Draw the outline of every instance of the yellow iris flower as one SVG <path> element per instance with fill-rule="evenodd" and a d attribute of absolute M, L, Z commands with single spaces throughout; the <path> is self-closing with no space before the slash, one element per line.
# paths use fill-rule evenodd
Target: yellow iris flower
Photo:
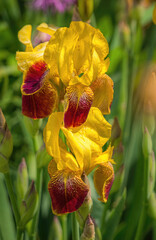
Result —
<path fill-rule="evenodd" d="M 112 165 L 113 161 L 111 158 L 112 154 L 112 148 L 110 147 L 104 152 L 102 152 L 102 146 L 107 142 L 111 135 L 111 126 L 104 118 L 100 110 L 97 108 L 92 107 L 88 115 L 86 122 L 80 127 L 68 129 L 63 126 L 63 113 L 52 113 L 48 120 L 47 124 L 44 130 L 44 140 L 47 151 L 53 158 L 49 164 L 48 171 L 51 178 L 48 187 L 52 202 L 52 208 L 54 213 L 58 215 L 75 211 L 81 206 L 89 190 L 87 185 L 82 181 L 81 177 L 82 173 L 89 174 L 92 170 L 96 168 L 94 175 L 94 184 L 97 191 L 100 196 L 99 200 L 106 202 L 114 179 L 114 173 Z M 66 144 L 62 142 L 61 138 L 58 137 L 61 130 L 64 134 L 70 151 L 67 151 Z"/>
<path fill-rule="evenodd" d="M 104 115 L 110 113 L 110 107 L 113 97 L 113 83 L 110 77 L 105 74 L 109 66 L 109 58 L 106 58 L 109 52 L 109 49 L 107 41 L 99 30 L 94 28 L 88 24 L 83 22 L 71 22 L 70 27 L 59 28 L 52 36 L 47 45 L 44 54 L 44 60 L 49 66 L 51 72 L 51 76 L 60 78 L 63 83 L 66 87 L 66 99 L 64 121 L 64 125 L 66 128 L 79 126 L 85 122 L 91 106 L 98 107 Z"/>
<path fill-rule="evenodd" d="M 37 29 L 50 35 L 51 37 L 49 42 L 42 43 L 33 48 L 31 40 L 31 26 L 27 25 L 20 30 L 18 35 L 19 39 L 26 47 L 25 52 L 17 52 L 16 57 L 19 69 L 19 70 L 23 72 L 23 83 L 21 87 L 22 95 L 22 112 L 25 115 L 34 119 L 48 117 L 63 98 L 65 110 L 64 117 L 64 125 L 66 128 L 79 126 L 85 122 L 91 106 L 98 107 L 104 115 L 109 113 L 113 97 L 113 83 L 110 77 L 105 74 L 109 66 L 109 58 L 106 58 L 109 51 L 108 43 L 100 31 L 94 28 L 88 24 L 83 22 L 72 22 L 69 28 L 60 28 L 55 31 L 45 23 L 42 23 Z M 62 84 L 60 89 L 60 79 Z M 66 87 L 66 94 L 64 97 L 65 91 Z"/>

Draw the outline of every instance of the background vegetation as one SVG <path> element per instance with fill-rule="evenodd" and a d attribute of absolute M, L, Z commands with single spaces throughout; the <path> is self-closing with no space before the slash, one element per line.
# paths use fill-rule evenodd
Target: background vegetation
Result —
<path fill-rule="evenodd" d="M 149 239 L 156 240 L 156 199 L 154 191 L 155 181 L 155 159 L 153 155 L 156 151 L 155 109 L 151 112 L 149 109 L 152 104 L 152 110 L 155 106 L 150 97 L 147 106 L 144 105 L 145 92 L 150 86 L 148 82 L 152 72 L 156 72 L 156 27 L 152 21 L 152 15 L 154 7 L 154 2 L 147 0 L 142 1 L 124 0 L 112 0 L 108 1 L 102 0 L 95 0 L 94 9 L 91 19 L 91 23 L 94 27 L 99 28 L 106 38 L 110 47 L 110 66 L 108 74 L 114 80 L 114 98 L 111 109 L 111 114 L 106 118 L 110 123 L 114 123 L 112 139 L 115 147 L 114 154 L 116 178 L 107 203 L 105 204 L 99 202 L 93 186 L 92 176 L 89 177 L 92 192 L 93 204 L 92 215 L 101 230 L 102 237 L 100 239 L 99 228 L 96 229 L 96 239 L 134 240 Z M 12 155 L 9 161 L 12 180 L 15 192 L 17 183 L 17 169 L 23 157 L 25 158 L 27 164 L 29 176 L 29 182 L 36 179 L 36 164 L 34 152 L 34 143 L 28 130 L 27 129 L 26 122 L 21 112 L 21 95 L 20 88 L 22 81 L 22 74 L 18 71 L 15 56 L 17 50 L 22 50 L 23 46 L 19 42 L 17 36 L 19 30 L 26 24 L 31 24 L 33 28 L 33 37 L 34 39 L 36 26 L 43 22 L 50 24 L 57 27 L 64 26 L 69 26 L 72 19 L 73 9 L 63 13 L 53 12 L 49 10 L 45 12 L 32 8 L 32 1 L 14 0 L 0 1 L 0 106 L 4 114 L 13 138 L 13 142 L 14 146 Z M 38 240 L 62 239 L 57 235 L 57 231 L 60 231 L 62 222 L 67 220 L 63 217 L 59 217 L 59 222 L 54 217 L 51 211 L 51 200 L 47 189 L 47 185 L 49 178 L 47 171 L 47 164 L 49 159 L 43 155 L 43 177 L 43 181 L 41 207 L 38 230 Z M 1 173 L 0 178 L 0 239 L 5 240 L 16 240 L 15 226 L 12 212 L 3 175 Z M 68 239 L 71 239 L 71 218 L 69 214 L 67 218 L 68 228 Z M 37 145 L 40 147 L 42 140 L 42 130 L 46 121 L 45 119 L 41 124 L 40 136 Z M 28 239 L 27 233 L 24 239 Z M 152 85 L 154 91 L 156 86 Z M 29 233 L 29 223 L 27 228 Z"/>

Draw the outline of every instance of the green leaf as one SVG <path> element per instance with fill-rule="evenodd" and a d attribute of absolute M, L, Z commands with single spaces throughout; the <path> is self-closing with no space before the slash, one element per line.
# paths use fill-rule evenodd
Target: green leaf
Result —
<path fill-rule="evenodd" d="M 1 195 L 0 200 L 0 231 L 3 240 L 15 240 L 15 233 L 14 220 L 12 215 L 12 211 L 10 205 L 6 190 L 3 179 L 2 174 L 0 174 L 0 191 Z"/>
<path fill-rule="evenodd" d="M 122 196 L 119 199 L 117 204 L 110 213 L 105 223 L 104 230 L 103 239 L 108 240 L 109 238 L 109 240 L 113 239 L 113 237 L 115 233 L 117 227 L 119 223 L 122 213 L 124 209 L 126 197 L 126 188 L 123 192 Z"/>

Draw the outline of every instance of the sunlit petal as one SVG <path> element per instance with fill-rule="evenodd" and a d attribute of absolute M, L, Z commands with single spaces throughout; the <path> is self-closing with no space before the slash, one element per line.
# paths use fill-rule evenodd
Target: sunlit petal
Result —
<path fill-rule="evenodd" d="M 32 27 L 31 25 L 27 25 L 23 27 L 18 33 L 18 35 L 19 41 L 25 45 L 26 45 L 26 51 L 33 51 L 32 43 L 31 42 L 31 37 Z"/>
<path fill-rule="evenodd" d="M 94 93 L 94 98 L 92 106 L 95 107 L 99 108 L 103 114 L 109 114 L 110 112 L 110 107 L 113 100 L 113 92 L 114 94 L 113 86 L 113 82 L 111 78 L 107 75 L 106 74 L 100 77 L 99 77 L 92 83 L 91 88 Z"/>

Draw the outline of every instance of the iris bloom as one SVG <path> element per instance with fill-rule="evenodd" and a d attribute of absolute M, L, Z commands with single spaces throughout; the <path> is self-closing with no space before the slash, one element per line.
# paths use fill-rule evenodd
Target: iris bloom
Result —
<path fill-rule="evenodd" d="M 40 44 L 33 48 L 31 40 L 31 33 L 32 29 L 31 25 L 26 25 L 19 31 L 18 35 L 19 39 L 26 47 L 25 52 L 17 52 L 16 58 L 18 65 L 19 70 L 23 72 L 23 82 L 21 87 L 22 97 L 22 113 L 27 116 L 31 118 L 37 119 L 46 117 L 51 114 L 51 113 L 55 107 L 57 100 L 57 92 L 53 85 L 51 81 L 51 77 L 49 68 L 47 63 L 43 60 L 43 55 L 47 42 Z M 41 24 L 37 29 L 46 33 L 52 36 L 56 32 L 45 24 Z"/>
<path fill-rule="evenodd" d="M 97 191 L 100 196 L 99 200 L 106 203 L 114 178 L 114 173 L 112 165 L 113 161 L 111 158 L 112 152 L 112 148 L 110 147 L 104 152 L 102 152 L 102 146 L 107 142 L 111 135 L 111 126 L 104 118 L 100 110 L 93 107 L 89 112 L 87 120 L 81 127 L 70 129 L 65 128 L 63 125 L 63 113 L 59 112 L 52 113 L 48 120 L 47 124 L 44 130 L 44 141 L 48 152 L 53 158 L 49 164 L 48 170 L 51 180 L 49 181 L 48 188 L 52 202 L 52 209 L 54 213 L 58 215 L 76 211 L 82 204 L 89 190 L 87 185 L 82 181 L 81 177 L 82 173 L 89 174 L 92 170 L 96 168 L 94 175 L 94 184 Z M 70 153 L 66 148 L 66 144 L 62 142 L 62 138 L 59 138 L 60 130 L 64 133 L 67 142 L 70 149 Z"/>
<path fill-rule="evenodd" d="M 110 77 L 105 74 L 109 66 L 109 58 L 106 58 L 109 52 L 109 49 L 107 41 L 99 30 L 94 28 L 88 24 L 83 22 L 72 22 L 69 28 L 59 28 L 52 36 L 46 47 L 44 55 L 44 60 L 49 64 L 52 77 L 59 77 L 66 87 L 66 91 L 64 121 L 64 125 L 66 128 L 79 126 L 85 122 L 91 106 L 99 107 L 103 114 L 108 114 L 110 111 L 110 107 L 113 97 L 113 83 Z"/>

